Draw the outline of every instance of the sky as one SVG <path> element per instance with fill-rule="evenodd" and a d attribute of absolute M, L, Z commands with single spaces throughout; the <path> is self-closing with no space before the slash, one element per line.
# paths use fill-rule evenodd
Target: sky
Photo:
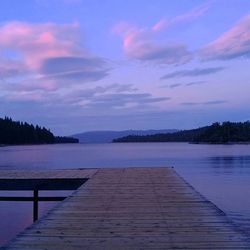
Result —
<path fill-rule="evenodd" d="M 0 2 L 0 117 L 8 116 L 14 119 L 45 126 L 57 135 L 65 135 L 94 130 L 155 129 L 187 129 L 225 121 L 245 121 L 250 120 L 250 0 L 181 0 L 175 1 L 157 0 L 151 1 L 137 0 L 9 0 Z"/>

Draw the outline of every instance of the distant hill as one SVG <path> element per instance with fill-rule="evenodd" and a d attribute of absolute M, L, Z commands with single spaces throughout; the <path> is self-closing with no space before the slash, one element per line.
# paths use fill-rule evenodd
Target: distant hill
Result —
<path fill-rule="evenodd" d="M 114 131 L 93 131 L 81 133 L 73 135 L 71 136 L 78 139 L 80 143 L 108 143 L 113 141 L 114 139 L 130 135 L 150 135 L 160 133 L 172 133 L 178 131 L 174 129 L 167 129 L 163 130 L 134 130 Z"/>
<path fill-rule="evenodd" d="M 31 144 L 42 144 L 65 143 L 78 143 L 78 139 L 67 137 L 54 136 L 52 132 L 44 127 L 41 127 L 37 125 L 35 126 L 31 124 L 29 124 L 25 122 L 14 121 L 10 118 L 8 117 L 3 118 L 5 119 L 0 118 L 0 145 L 8 145 Z"/>
<path fill-rule="evenodd" d="M 160 133 L 152 135 L 131 135 L 119 138 L 113 140 L 113 142 L 181 142 L 204 143 L 212 143 L 216 144 L 233 143 L 239 143 L 250 142 L 250 122 L 248 121 L 243 123 L 223 122 L 222 124 L 218 123 L 215 123 L 210 126 L 203 127 L 195 129 L 179 131 L 174 133 Z"/>

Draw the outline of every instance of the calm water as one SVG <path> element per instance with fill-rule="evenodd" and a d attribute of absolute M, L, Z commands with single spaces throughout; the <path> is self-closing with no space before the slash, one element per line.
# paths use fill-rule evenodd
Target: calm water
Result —
<path fill-rule="evenodd" d="M 207 198 L 213 202 L 220 208 L 236 223 L 246 230 L 250 231 L 250 145 L 195 145 L 184 143 L 138 143 L 134 144 L 79 144 L 57 145 L 25 146 L 4 147 L 0 148 L 0 169 L 52 169 L 75 168 L 112 167 L 140 167 L 174 166 L 177 172 Z M 0 202 L 0 214 L 1 218 L 0 231 L 0 244 L 7 241 L 24 228 L 31 224 L 32 218 L 32 204 L 19 202 Z M 49 208 L 53 207 L 57 203 L 40 203 L 40 214 L 44 214 Z M 0 192 L 1 195 L 6 195 L 6 192 Z M 26 191 L 24 195 L 30 195 Z"/>

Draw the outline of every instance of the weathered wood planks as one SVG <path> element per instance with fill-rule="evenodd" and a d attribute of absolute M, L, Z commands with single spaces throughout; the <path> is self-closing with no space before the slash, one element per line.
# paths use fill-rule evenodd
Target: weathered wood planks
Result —
<path fill-rule="evenodd" d="M 37 222 L 16 237 L 5 249 L 32 249 L 36 250 L 47 249 L 105 249 L 109 250 L 116 249 L 223 249 L 250 249 L 249 238 L 228 220 L 225 214 L 199 194 L 170 168 L 119 168 L 115 169 L 103 169 L 93 170 L 89 173 L 89 180 L 69 197 Z M 59 176 L 66 178 L 63 170 Z M 6 179 L 10 177 L 6 172 Z M 74 173 L 71 178 L 75 178 Z"/>

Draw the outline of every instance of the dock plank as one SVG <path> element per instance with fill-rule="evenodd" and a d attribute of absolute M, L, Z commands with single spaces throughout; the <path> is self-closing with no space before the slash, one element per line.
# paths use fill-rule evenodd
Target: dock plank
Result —
<path fill-rule="evenodd" d="M 84 173 L 85 170 L 79 170 L 73 173 L 67 172 L 54 173 L 53 178 L 68 178 L 78 176 L 89 179 L 65 200 L 39 220 L 20 234 L 2 249 L 32 249 L 36 250 L 45 249 L 105 249 L 109 250 L 116 249 L 235 249 L 250 249 L 249 236 L 243 232 L 230 221 L 223 212 L 196 191 L 187 183 L 171 168 L 110 168 L 106 169 L 92 169 Z M 20 173 L 12 175 L 6 172 L 4 178 L 22 178 Z M 31 176 L 35 178 L 41 178 L 35 171 Z M 43 178 L 50 177 L 45 172 Z M 24 178 L 28 178 L 27 172 Z"/>

